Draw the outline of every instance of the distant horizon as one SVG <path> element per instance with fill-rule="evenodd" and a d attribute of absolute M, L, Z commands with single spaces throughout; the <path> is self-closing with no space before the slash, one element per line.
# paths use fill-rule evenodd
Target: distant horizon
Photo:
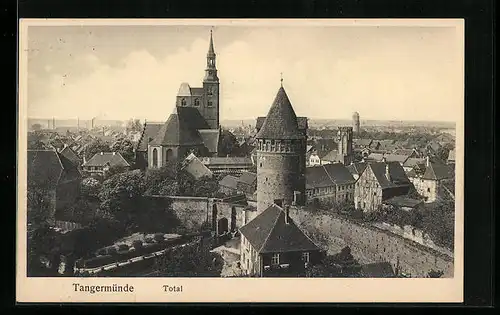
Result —
<path fill-rule="evenodd" d="M 74 26 L 30 26 L 28 34 L 28 117 L 78 117 L 110 116 L 124 121 L 128 118 L 166 120 L 174 108 L 177 92 L 182 82 L 187 82 L 193 87 L 201 86 L 205 68 L 210 30 L 213 29 L 216 63 L 220 80 L 220 118 L 231 120 L 247 120 L 266 115 L 280 86 L 280 78 L 297 115 L 314 118 L 333 115 L 350 119 L 353 112 L 360 112 L 361 121 L 379 120 L 406 121 L 458 121 L 463 107 L 462 38 L 455 27 L 387 26 L 325 26 L 321 27 L 303 26 L 298 22 L 296 26 L 229 26 L 225 25 L 115 26 L 78 25 Z"/>

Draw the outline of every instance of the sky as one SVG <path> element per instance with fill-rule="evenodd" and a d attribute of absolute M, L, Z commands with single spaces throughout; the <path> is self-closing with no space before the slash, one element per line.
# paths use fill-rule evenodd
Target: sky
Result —
<path fill-rule="evenodd" d="M 187 82 L 193 87 L 202 86 L 210 33 L 212 29 L 221 91 L 220 102 L 221 120 L 248 119 L 266 115 L 280 86 L 281 72 L 283 84 L 297 115 L 312 118 L 350 119 L 354 111 L 359 112 L 361 119 L 454 121 L 459 119 L 463 106 L 463 48 L 455 27 L 367 26 L 331 26 L 325 27 L 303 26 L 206 26 L 166 25 L 160 26 L 135 25 L 131 26 L 28 26 L 28 83 L 27 87 L 28 118 L 42 118 L 53 117 L 57 119 L 98 117 L 123 120 L 131 118 L 165 121 L 174 108 L 177 91 L 182 82 Z"/>

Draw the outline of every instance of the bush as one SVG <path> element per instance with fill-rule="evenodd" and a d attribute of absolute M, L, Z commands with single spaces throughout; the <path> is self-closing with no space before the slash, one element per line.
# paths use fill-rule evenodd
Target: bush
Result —
<path fill-rule="evenodd" d="M 158 233 L 154 234 L 154 240 L 158 242 L 163 242 L 165 239 L 165 237 L 163 233 Z"/>
<path fill-rule="evenodd" d="M 118 246 L 118 250 L 121 251 L 127 251 L 131 248 L 128 247 L 130 246 L 126 244 L 121 244 L 119 245 Z"/>
<path fill-rule="evenodd" d="M 114 255 L 118 252 L 117 251 L 116 247 L 108 247 L 106 250 L 108 255 Z"/>
<path fill-rule="evenodd" d="M 143 248 L 143 242 L 139 240 L 134 240 L 132 244 L 132 245 L 136 250 L 142 248 Z"/>

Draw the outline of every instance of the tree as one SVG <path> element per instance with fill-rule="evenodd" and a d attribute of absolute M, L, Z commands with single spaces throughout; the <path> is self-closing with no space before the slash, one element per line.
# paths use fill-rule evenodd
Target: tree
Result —
<path fill-rule="evenodd" d="M 98 180 L 94 178 L 90 177 L 88 178 L 84 178 L 81 183 L 81 190 L 82 196 L 86 197 L 90 197 L 94 198 L 98 197 L 100 189 L 101 189 L 102 185 L 99 180 Z"/>
<path fill-rule="evenodd" d="M 111 152 L 111 150 L 110 146 L 103 141 L 99 139 L 96 139 L 89 143 L 86 148 L 84 153 L 85 157 L 87 160 L 91 158 L 96 154 L 102 152 Z"/>
<path fill-rule="evenodd" d="M 119 139 L 112 144 L 111 147 L 111 151 L 120 153 L 123 157 L 129 164 L 133 164 L 135 156 L 133 143 L 128 139 L 123 138 L 125 139 Z"/>
<path fill-rule="evenodd" d="M 32 125 L 31 128 L 33 131 L 40 131 L 42 128 L 41 124 L 37 123 L 36 123 Z"/>
<path fill-rule="evenodd" d="M 130 231 L 137 227 L 137 222 L 135 220 L 140 212 L 140 204 L 142 196 L 144 192 L 144 181 L 143 174 L 138 170 L 117 174 L 104 182 L 99 196 L 101 202 L 100 209 L 124 224 Z"/>
<path fill-rule="evenodd" d="M 219 151 L 219 156 L 223 157 L 228 156 L 238 156 L 239 154 L 239 145 L 236 137 L 230 131 L 226 130 L 222 130 Z"/>
<path fill-rule="evenodd" d="M 169 277 L 219 277 L 223 267 L 223 263 L 219 255 L 210 252 L 210 244 L 204 240 L 201 240 L 186 246 L 173 248 L 155 261 L 155 268 L 158 272 L 158 276 Z"/>
<path fill-rule="evenodd" d="M 142 129 L 142 125 L 139 119 L 131 119 L 127 122 L 126 127 L 126 131 L 129 132 L 134 132 L 141 131 Z"/>

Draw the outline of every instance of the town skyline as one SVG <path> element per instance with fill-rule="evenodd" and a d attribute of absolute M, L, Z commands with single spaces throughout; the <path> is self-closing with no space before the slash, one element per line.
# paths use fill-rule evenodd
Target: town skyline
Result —
<path fill-rule="evenodd" d="M 97 26 L 31 27 L 29 32 L 28 75 L 28 118 L 53 117 L 59 119 L 77 118 L 88 119 L 105 114 L 109 119 L 124 120 L 132 117 L 143 120 L 158 121 L 166 120 L 174 108 L 177 91 L 182 82 L 188 82 L 192 86 L 200 86 L 204 70 L 210 30 L 212 29 L 221 85 L 221 120 L 249 120 L 265 114 L 280 85 L 280 79 L 283 74 L 284 86 L 298 114 L 313 119 L 350 119 L 353 112 L 359 112 L 362 120 L 421 121 L 458 121 L 460 93 L 452 93 L 457 89 L 461 89 L 459 41 L 453 27 L 278 27 L 182 26 L 182 30 L 175 26 L 125 26 L 107 27 Z M 334 116 L 329 104 L 334 104 Z M 433 115 L 425 114 L 432 109 Z"/>

